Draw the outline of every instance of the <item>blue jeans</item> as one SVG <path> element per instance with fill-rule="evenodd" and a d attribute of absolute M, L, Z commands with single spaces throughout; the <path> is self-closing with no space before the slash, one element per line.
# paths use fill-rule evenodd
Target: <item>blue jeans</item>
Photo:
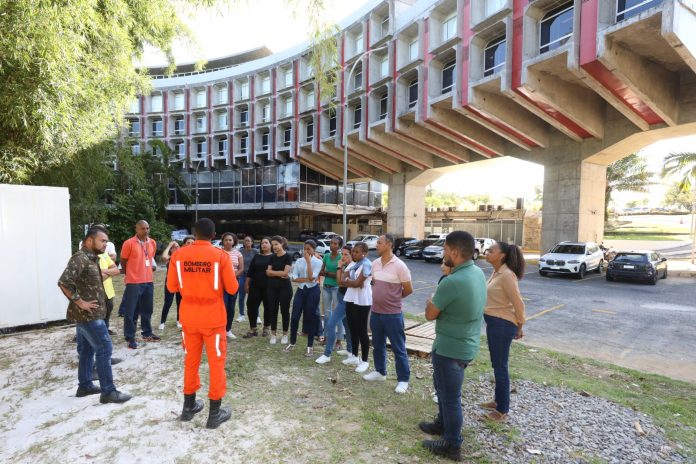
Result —
<path fill-rule="evenodd" d="M 116 389 L 113 383 L 113 378 L 111 366 L 112 342 L 107 330 L 107 326 L 104 320 L 99 319 L 97 320 L 77 323 L 76 328 L 77 350 L 79 356 L 78 373 L 78 380 L 80 388 L 88 388 L 93 386 L 92 379 L 92 374 L 94 363 L 96 357 L 96 366 L 99 379 L 101 394 L 107 394 Z"/>
<path fill-rule="evenodd" d="M 235 310 L 235 306 L 237 298 L 237 294 L 230 294 L 223 290 L 223 299 L 226 310 L 226 331 L 230 331 L 232 323 L 234 318 Z"/>
<path fill-rule="evenodd" d="M 348 352 L 352 352 L 352 346 L 348 324 L 345 316 L 346 308 L 344 300 L 344 294 L 337 292 L 337 298 L 338 302 L 337 306 L 333 309 L 332 313 L 325 326 L 326 332 L 326 342 L 324 355 L 330 357 L 335 344 L 337 333 L 336 326 L 341 325 L 344 329 Z"/>
<path fill-rule="evenodd" d="M 492 366 L 494 370 L 495 384 L 495 394 L 496 410 L 501 413 L 506 414 L 509 412 L 510 393 L 510 382 L 508 368 L 508 362 L 511 343 L 517 333 L 517 326 L 513 323 L 504 319 L 487 315 L 484 315 L 486 326 L 486 332 L 491 361 Z"/>
<path fill-rule="evenodd" d="M 298 288 L 294 296 L 290 326 L 290 339 L 289 343 L 294 345 L 296 342 L 300 316 L 302 316 L 307 328 L 308 347 L 313 347 L 314 338 L 318 329 L 318 318 L 316 312 L 319 303 L 320 295 L 320 289 L 318 285 L 308 288 Z"/>
<path fill-rule="evenodd" d="M 461 432 L 463 421 L 461 402 L 461 391 L 463 383 L 465 369 L 470 361 L 456 359 L 439 355 L 434 351 L 431 356 L 433 368 L 433 377 L 434 385 L 438 398 L 438 415 L 436 422 L 444 428 L 443 439 L 455 447 L 460 447 L 462 442 Z"/>
<path fill-rule="evenodd" d="M 376 371 L 383 375 L 387 375 L 386 366 L 386 341 L 389 340 L 395 359 L 395 364 L 398 382 L 408 382 L 410 377 L 410 371 L 408 357 L 405 345 L 404 320 L 402 313 L 396 314 L 383 314 L 372 311 L 370 315 L 370 326 L 372 333 L 372 339 L 374 363 Z"/>
<path fill-rule="evenodd" d="M 125 339 L 130 341 L 135 339 L 136 325 L 139 314 L 141 320 L 141 330 L 144 337 L 152 336 L 151 318 L 153 310 L 153 282 L 133 284 L 127 284 L 123 295 L 124 323 L 124 335 Z"/>
<path fill-rule="evenodd" d="M 165 276 L 164 289 L 164 301 L 162 310 L 161 315 L 160 323 L 163 324 L 167 321 L 168 313 L 175 299 L 176 299 L 177 314 L 176 319 L 178 322 L 179 318 L 179 312 L 181 301 L 181 296 L 179 292 L 172 293 L 168 291 L 167 284 L 167 279 Z"/>
<path fill-rule="evenodd" d="M 324 286 L 322 289 L 322 303 L 324 311 L 324 315 L 323 319 L 324 323 L 324 329 L 328 330 L 327 324 L 330 319 L 334 309 L 338 303 L 338 287 Z M 338 340 L 343 340 L 344 334 L 343 325 L 334 326 L 334 330 L 338 329 Z M 322 334 L 328 337 L 328 333 L 326 331 Z"/>
<path fill-rule="evenodd" d="M 245 304 L 246 294 L 244 290 L 246 279 L 246 275 L 242 275 L 244 276 L 238 277 L 239 288 L 237 293 L 239 305 L 239 315 L 245 315 Z"/>

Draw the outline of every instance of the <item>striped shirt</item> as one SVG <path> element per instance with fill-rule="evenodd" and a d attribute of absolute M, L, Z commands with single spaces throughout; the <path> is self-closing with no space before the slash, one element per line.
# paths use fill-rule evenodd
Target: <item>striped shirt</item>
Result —
<path fill-rule="evenodd" d="M 411 275 L 409 270 L 405 263 L 395 256 L 393 256 L 386 264 L 382 264 L 381 258 L 376 259 L 372 264 L 373 268 L 373 278 L 372 299 L 373 297 L 372 311 L 381 314 L 398 314 L 402 312 L 402 301 L 403 283 L 411 282 Z"/>
<path fill-rule="evenodd" d="M 235 274 L 239 271 L 239 267 L 240 257 L 242 257 L 241 253 L 238 249 L 234 248 L 232 250 L 227 252 L 229 254 L 231 261 L 232 262 Z"/>

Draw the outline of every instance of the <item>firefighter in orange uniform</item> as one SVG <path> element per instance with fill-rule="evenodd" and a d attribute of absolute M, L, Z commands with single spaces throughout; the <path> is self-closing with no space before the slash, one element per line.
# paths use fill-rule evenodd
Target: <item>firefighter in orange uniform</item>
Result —
<path fill-rule="evenodd" d="M 167 278 L 167 287 L 170 292 L 179 292 L 182 298 L 180 317 L 184 355 L 184 405 L 180 420 L 189 421 L 204 408 L 203 400 L 196 400 L 196 392 L 200 387 L 199 367 L 204 344 L 208 359 L 210 375 L 210 385 L 209 389 L 210 409 L 206 427 L 213 429 L 231 418 L 231 410 L 227 407 L 221 407 L 221 401 L 226 392 L 226 375 L 225 371 L 226 351 L 226 311 L 223 300 L 223 291 L 234 295 L 238 289 L 238 284 L 229 255 L 225 251 L 213 246 L 210 241 L 215 237 L 215 225 L 209 218 L 202 218 L 195 225 L 196 240 L 191 246 L 179 248 L 171 258 Z"/>

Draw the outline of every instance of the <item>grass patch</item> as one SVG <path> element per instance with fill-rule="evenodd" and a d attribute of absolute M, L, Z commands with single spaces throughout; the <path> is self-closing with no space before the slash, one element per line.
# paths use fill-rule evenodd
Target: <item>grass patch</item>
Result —
<path fill-rule="evenodd" d="M 606 232 L 603 239 L 612 240 L 632 240 L 655 241 L 680 241 L 689 240 L 689 235 L 671 234 L 658 234 L 642 233 L 620 232 Z"/>

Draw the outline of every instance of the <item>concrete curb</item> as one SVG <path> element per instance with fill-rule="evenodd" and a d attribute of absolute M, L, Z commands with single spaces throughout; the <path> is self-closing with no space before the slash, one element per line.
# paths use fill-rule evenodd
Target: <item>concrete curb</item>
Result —
<path fill-rule="evenodd" d="M 691 278 L 696 277 L 696 270 L 673 270 L 668 268 L 668 272 L 667 273 L 668 277 L 684 277 Z"/>

